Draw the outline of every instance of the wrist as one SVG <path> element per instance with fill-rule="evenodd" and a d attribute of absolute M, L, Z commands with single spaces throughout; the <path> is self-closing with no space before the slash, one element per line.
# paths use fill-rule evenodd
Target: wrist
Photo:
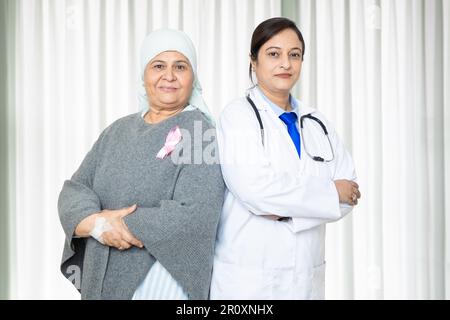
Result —
<path fill-rule="evenodd" d="M 84 237 L 85 238 L 90 236 L 90 232 L 94 229 L 95 225 L 95 221 L 99 216 L 100 218 L 100 213 L 94 213 L 82 220 L 78 225 L 75 230 L 75 235 L 80 237 Z"/>

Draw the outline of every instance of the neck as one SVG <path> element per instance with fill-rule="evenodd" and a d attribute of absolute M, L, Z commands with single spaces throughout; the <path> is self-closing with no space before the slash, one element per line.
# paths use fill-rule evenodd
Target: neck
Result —
<path fill-rule="evenodd" d="M 291 111 L 292 109 L 289 98 L 290 95 L 289 92 L 281 91 L 283 92 L 276 92 L 270 91 L 266 89 L 263 86 L 259 85 L 258 86 L 260 89 L 269 100 L 285 110 L 286 111 Z"/>
<path fill-rule="evenodd" d="M 185 107 L 169 110 L 158 110 L 152 107 L 150 107 L 149 111 L 145 114 L 144 119 L 146 121 L 150 123 L 155 124 L 165 120 L 181 112 L 184 108 Z"/>

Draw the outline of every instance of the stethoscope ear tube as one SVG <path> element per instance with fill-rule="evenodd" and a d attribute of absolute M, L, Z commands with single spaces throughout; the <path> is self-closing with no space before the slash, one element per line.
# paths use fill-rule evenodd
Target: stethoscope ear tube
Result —
<path fill-rule="evenodd" d="M 255 105 L 252 99 L 247 95 L 247 101 L 249 102 L 253 109 L 256 115 L 257 119 L 259 123 L 261 135 L 261 138 L 263 146 L 264 146 L 264 129 L 263 124 L 261 119 L 260 114 Z"/>
<path fill-rule="evenodd" d="M 308 118 L 315 121 L 320 125 L 324 132 L 324 134 L 328 136 L 328 132 L 326 128 L 326 127 L 321 120 L 315 117 L 310 114 L 305 114 L 307 115 L 303 115 L 300 119 L 300 125 L 302 130 L 303 128 L 303 120 L 304 118 Z"/>

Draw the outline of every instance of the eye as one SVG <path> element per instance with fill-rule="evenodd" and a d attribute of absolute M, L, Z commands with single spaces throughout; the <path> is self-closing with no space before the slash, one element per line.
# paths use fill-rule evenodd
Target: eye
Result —
<path fill-rule="evenodd" d="M 164 65 L 162 64 L 155 64 L 154 66 L 153 64 L 153 69 L 158 70 L 162 70 L 164 69 Z"/>
<path fill-rule="evenodd" d="M 273 57 L 278 57 L 279 55 L 279 53 L 275 51 L 271 51 L 273 52 L 268 52 L 268 56 Z"/>
<path fill-rule="evenodd" d="M 295 53 L 291 53 L 290 56 L 294 58 L 301 58 L 301 54 L 298 52 L 293 52 Z"/>
<path fill-rule="evenodd" d="M 187 70 L 187 66 L 183 65 L 176 65 L 175 68 L 177 71 L 182 71 Z"/>

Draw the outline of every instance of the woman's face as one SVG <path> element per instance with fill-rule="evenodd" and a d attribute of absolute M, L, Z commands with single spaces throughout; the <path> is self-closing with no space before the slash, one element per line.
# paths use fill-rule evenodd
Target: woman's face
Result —
<path fill-rule="evenodd" d="M 252 65 L 256 75 L 259 86 L 273 93 L 288 93 L 297 81 L 300 75 L 302 64 L 302 45 L 296 33 L 291 29 L 285 29 L 274 36 L 262 45 L 258 53 L 257 60 L 252 60 Z"/>
<path fill-rule="evenodd" d="M 147 65 L 144 75 L 144 84 L 151 107 L 158 110 L 174 110 L 186 106 L 190 97 L 192 92 L 194 75 L 193 71 L 188 59 L 182 54 L 176 51 L 165 51 L 154 57 Z"/>

